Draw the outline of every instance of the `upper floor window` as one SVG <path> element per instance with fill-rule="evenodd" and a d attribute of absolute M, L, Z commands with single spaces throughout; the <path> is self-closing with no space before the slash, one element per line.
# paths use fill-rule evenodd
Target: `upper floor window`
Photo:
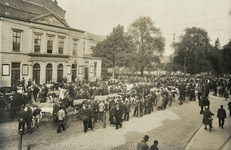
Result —
<path fill-rule="evenodd" d="M 13 31 L 13 51 L 20 51 L 20 46 L 21 36 L 21 32 L 23 31 L 15 31 L 17 30 Z"/>
<path fill-rule="evenodd" d="M 59 41 L 59 52 L 57 53 L 62 54 L 63 54 L 64 46 L 64 38 L 61 38 L 60 36 Z"/>
<path fill-rule="evenodd" d="M 48 36 L 47 39 L 47 53 L 52 53 L 53 49 L 53 37 L 52 36 Z"/>
<path fill-rule="evenodd" d="M 36 53 L 40 53 L 41 45 L 41 35 L 35 34 L 34 39 L 34 52 Z"/>
<path fill-rule="evenodd" d="M 73 55 L 77 55 L 77 52 L 78 40 L 73 40 Z"/>

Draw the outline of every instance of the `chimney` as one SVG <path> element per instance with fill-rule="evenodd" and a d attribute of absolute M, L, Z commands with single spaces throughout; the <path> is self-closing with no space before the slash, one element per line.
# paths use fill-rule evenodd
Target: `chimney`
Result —
<path fill-rule="evenodd" d="M 57 0 L 54 0 L 54 3 L 58 4 Z"/>

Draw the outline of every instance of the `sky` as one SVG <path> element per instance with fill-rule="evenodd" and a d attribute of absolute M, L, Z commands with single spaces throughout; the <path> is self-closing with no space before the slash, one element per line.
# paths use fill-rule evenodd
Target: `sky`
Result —
<path fill-rule="evenodd" d="M 92 33 L 100 35 L 109 35 L 114 27 L 118 26 L 118 24 L 123 25 L 126 32 L 130 24 L 140 17 L 150 17 L 156 27 L 160 28 L 166 40 L 165 47 L 165 51 L 164 55 L 168 56 L 175 51 L 170 46 L 173 41 L 173 36 L 175 33 L 175 42 L 179 41 L 178 37 L 184 33 L 184 29 L 188 27 L 198 27 L 206 30 L 211 40 L 211 44 L 214 45 L 216 39 L 219 38 L 220 44 L 223 47 L 231 38 L 231 0 L 57 0 L 60 7 L 66 11 L 65 19 L 72 28 L 83 30 Z"/>

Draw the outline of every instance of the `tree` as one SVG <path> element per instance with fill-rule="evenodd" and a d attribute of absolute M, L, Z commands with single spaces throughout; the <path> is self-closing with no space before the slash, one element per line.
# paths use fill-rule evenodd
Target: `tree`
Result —
<path fill-rule="evenodd" d="M 130 36 L 127 36 L 124 31 L 124 27 L 120 25 L 116 26 L 118 27 L 113 28 L 113 30 L 107 38 L 103 41 L 97 44 L 96 46 L 92 47 L 93 54 L 91 54 L 95 57 L 99 57 L 102 58 L 102 66 L 105 67 L 111 67 L 115 68 L 115 66 L 120 66 L 120 67 L 124 66 L 128 66 L 130 64 L 129 62 L 128 55 L 130 55 L 132 50 L 131 50 L 133 46 Z"/>
<path fill-rule="evenodd" d="M 156 56 L 159 56 L 163 54 L 165 45 L 165 41 L 164 37 L 163 37 L 160 29 L 155 27 L 153 22 L 150 17 L 140 17 L 132 23 L 130 25 L 128 29 L 128 35 L 130 35 L 135 46 L 133 50 L 133 55 L 131 55 L 132 63 L 135 68 L 135 69 L 140 71 L 142 76 L 143 76 L 143 72 L 145 68 L 151 64 L 151 62 L 155 60 Z"/>
<path fill-rule="evenodd" d="M 222 64 L 224 68 L 224 73 L 228 73 L 229 75 L 231 72 L 231 68 L 230 70 L 231 66 L 231 60 L 230 62 L 231 54 L 231 38 L 228 43 L 224 46 L 222 50 L 223 52 L 223 64 Z"/>
<path fill-rule="evenodd" d="M 176 43 L 173 43 L 172 46 L 175 50 L 174 55 L 174 62 L 181 65 L 184 65 L 184 60 L 186 56 L 186 64 L 187 72 L 194 74 L 201 72 L 209 72 L 214 71 L 211 63 L 209 59 L 208 58 L 208 54 L 212 52 L 210 51 L 214 48 L 209 44 L 210 39 L 206 30 L 202 29 L 203 28 L 191 27 L 193 28 L 188 28 L 184 29 L 185 33 L 179 37 L 180 41 Z"/>

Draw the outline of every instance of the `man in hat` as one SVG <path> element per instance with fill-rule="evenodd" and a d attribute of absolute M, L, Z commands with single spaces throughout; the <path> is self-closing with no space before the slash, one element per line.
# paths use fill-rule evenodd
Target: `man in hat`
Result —
<path fill-rule="evenodd" d="M 125 105 L 125 110 L 124 121 L 129 121 L 129 114 L 131 111 L 131 107 L 130 109 L 131 105 L 128 100 L 126 100 Z"/>
<path fill-rule="evenodd" d="M 223 106 L 221 103 L 220 107 L 217 112 L 217 116 L 219 120 L 219 127 L 221 127 L 223 129 L 224 124 L 226 116 L 226 112 L 224 108 L 223 110 Z"/>
<path fill-rule="evenodd" d="M 121 121 L 122 121 L 121 117 L 122 119 L 122 112 L 120 106 L 119 108 L 119 103 L 116 103 L 116 109 L 114 111 L 115 122 L 116 126 L 116 131 L 118 129 L 118 125 L 120 125 L 121 128 L 122 126 Z"/>
<path fill-rule="evenodd" d="M 150 150 L 159 150 L 157 146 L 158 145 L 158 141 L 156 140 L 154 140 L 154 144 L 150 147 Z"/>
<path fill-rule="evenodd" d="M 19 124 L 18 128 L 19 132 L 21 128 L 22 130 L 22 134 L 24 135 L 25 124 L 27 120 L 27 113 L 28 112 L 24 111 L 24 107 L 23 105 L 20 109 L 20 111 L 18 113 L 18 118 Z"/>
<path fill-rule="evenodd" d="M 84 132 L 86 133 L 88 129 L 88 128 L 92 129 L 92 122 L 91 118 L 93 117 L 92 108 L 91 110 L 90 105 L 86 106 L 86 107 L 83 111 L 82 118 L 84 126 Z"/>
<path fill-rule="evenodd" d="M 209 123 L 209 117 L 210 119 L 211 115 L 215 115 L 209 111 L 209 107 L 207 106 L 206 106 L 204 111 L 203 112 L 203 121 L 202 121 L 205 127 L 204 129 L 207 130 L 207 126 Z"/>
<path fill-rule="evenodd" d="M 228 105 L 229 112 L 230 114 L 230 118 L 231 116 L 231 102 L 229 102 Z"/>
<path fill-rule="evenodd" d="M 137 150 L 149 150 L 149 146 L 145 143 L 148 141 L 149 137 L 148 135 L 145 135 L 142 141 L 138 143 L 137 148 Z"/>
<path fill-rule="evenodd" d="M 59 125 L 57 129 L 57 133 L 60 133 L 61 132 L 61 128 L 62 128 L 64 132 L 66 130 L 64 126 L 65 117 L 65 113 L 66 114 L 64 110 L 65 108 L 62 106 L 60 110 L 59 110 L 57 114 L 58 118 Z"/>

